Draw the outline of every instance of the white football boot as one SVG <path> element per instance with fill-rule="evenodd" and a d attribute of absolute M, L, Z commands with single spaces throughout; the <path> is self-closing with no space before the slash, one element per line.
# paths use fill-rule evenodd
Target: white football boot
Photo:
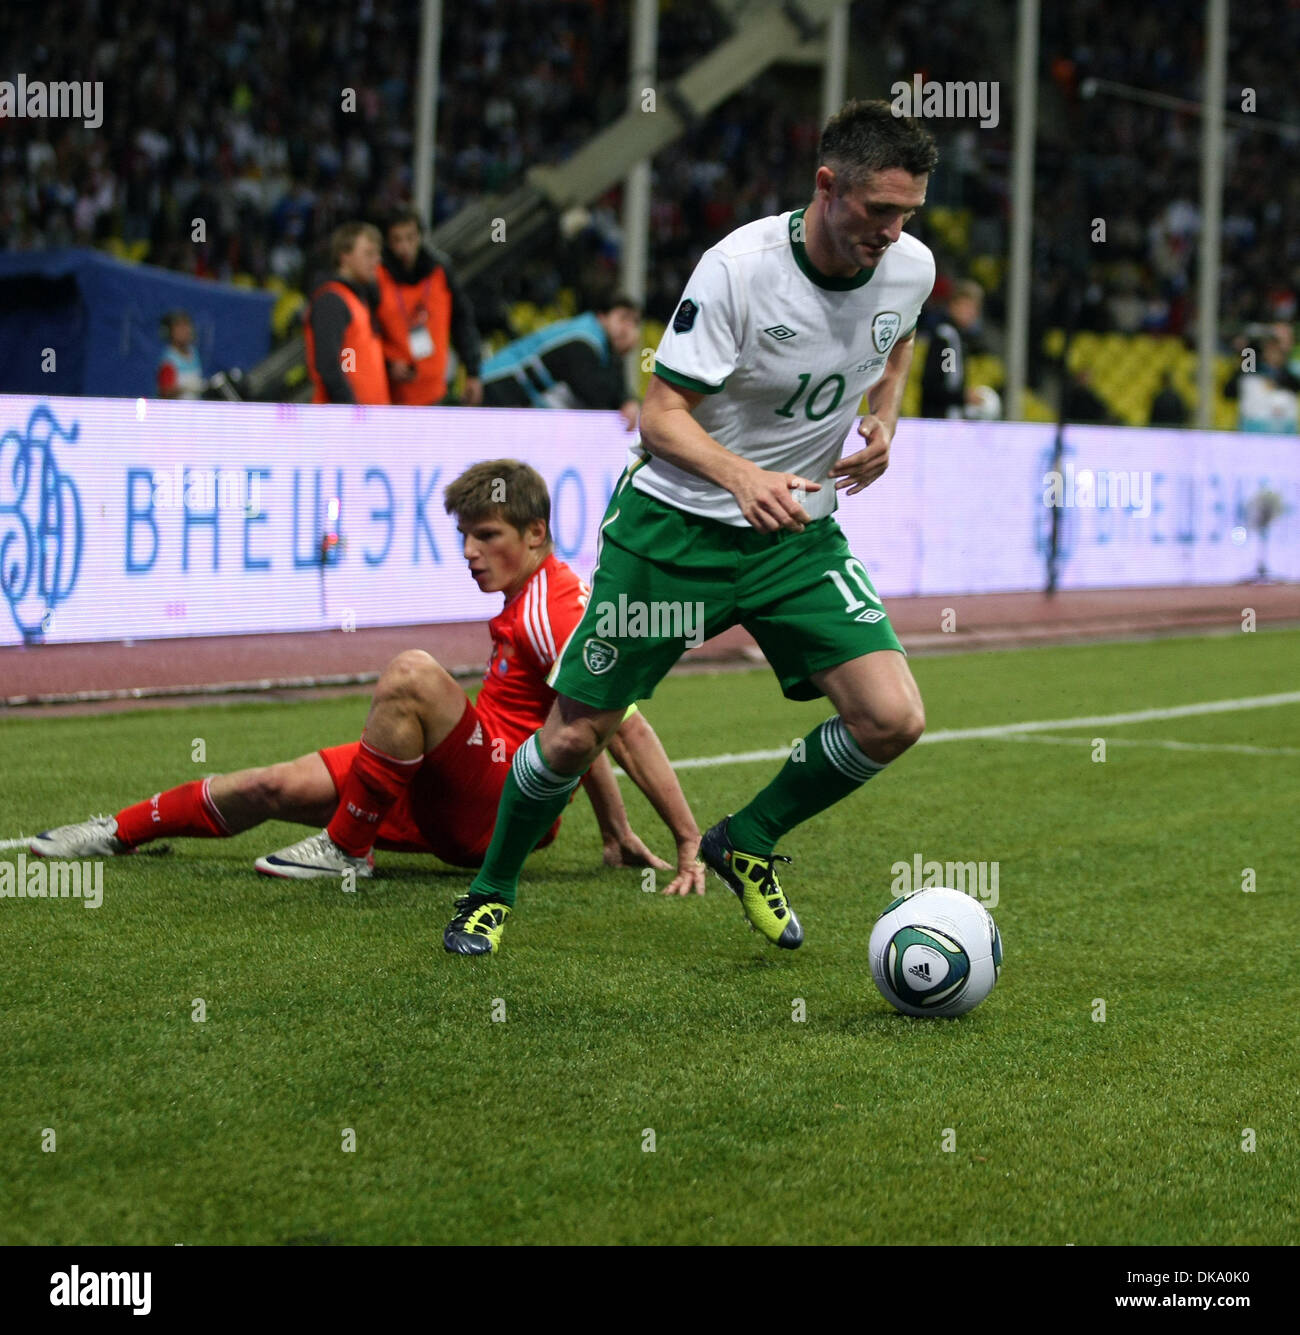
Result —
<path fill-rule="evenodd" d="M 264 875 L 294 879 L 308 879 L 326 877 L 341 878 L 350 870 L 355 877 L 373 877 L 373 853 L 363 857 L 352 857 L 336 846 L 325 830 L 318 833 L 255 861 L 256 870 Z"/>
<path fill-rule="evenodd" d="M 128 854 L 135 851 L 116 837 L 117 823 L 116 818 L 100 815 L 83 821 L 50 829 L 31 838 L 28 846 L 31 853 L 42 858 L 71 859 L 95 858 Z"/>

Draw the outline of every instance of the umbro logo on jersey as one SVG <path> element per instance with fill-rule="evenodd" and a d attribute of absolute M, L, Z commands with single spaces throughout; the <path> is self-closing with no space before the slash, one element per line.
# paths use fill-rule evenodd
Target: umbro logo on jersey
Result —
<path fill-rule="evenodd" d="M 484 745 L 484 737 L 482 729 L 481 722 L 476 722 L 474 730 L 466 745 Z"/>
<path fill-rule="evenodd" d="M 765 329 L 762 331 L 781 341 L 797 336 L 797 331 L 792 330 L 783 324 L 779 324 Z"/>
<path fill-rule="evenodd" d="M 931 975 L 929 962 L 920 964 L 909 967 L 908 972 L 913 975 L 927 982 L 931 981 Z"/>
<path fill-rule="evenodd" d="M 873 624 L 884 618 L 885 613 L 876 609 L 867 609 L 858 615 L 855 619 L 855 621 L 867 624 Z"/>

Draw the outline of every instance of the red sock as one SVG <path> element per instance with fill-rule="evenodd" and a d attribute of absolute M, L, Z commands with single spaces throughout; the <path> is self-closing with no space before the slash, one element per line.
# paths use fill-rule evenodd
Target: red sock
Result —
<path fill-rule="evenodd" d="M 123 809 L 117 815 L 117 837 L 127 844 L 134 847 L 164 836 L 207 837 L 227 837 L 230 833 L 210 794 L 210 779 L 189 782 Z"/>
<path fill-rule="evenodd" d="M 423 756 L 410 760 L 401 760 L 385 754 L 370 746 L 363 738 L 341 789 L 338 807 L 327 828 L 329 836 L 336 846 L 351 856 L 362 857 L 370 852 L 383 817 L 410 783 L 423 760 Z"/>

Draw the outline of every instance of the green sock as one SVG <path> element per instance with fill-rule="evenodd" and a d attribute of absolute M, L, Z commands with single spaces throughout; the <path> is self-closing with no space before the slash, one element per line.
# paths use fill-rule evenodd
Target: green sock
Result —
<path fill-rule="evenodd" d="M 780 838 L 799 824 L 846 797 L 884 768 L 883 764 L 870 759 L 860 749 L 839 716 L 832 716 L 802 740 L 774 779 L 755 798 L 732 817 L 727 831 L 733 845 L 743 852 L 759 856 L 771 854 Z"/>
<path fill-rule="evenodd" d="M 563 810 L 582 775 L 564 776 L 555 773 L 545 765 L 535 733 L 518 748 L 511 763 L 499 803 L 493 837 L 481 868 L 470 885 L 470 894 L 489 896 L 514 906 L 519 875 L 526 858 Z"/>

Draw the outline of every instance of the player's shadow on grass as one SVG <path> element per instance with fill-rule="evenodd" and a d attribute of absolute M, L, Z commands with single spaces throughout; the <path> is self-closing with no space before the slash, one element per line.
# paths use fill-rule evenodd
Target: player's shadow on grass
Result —
<path fill-rule="evenodd" d="M 784 970 L 792 965 L 794 952 L 778 953 L 758 947 L 752 952 L 738 956 L 737 949 L 744 950 L 744 946 L 719 946 L 712 943 L 699 949 L 703 952 L 686 963 L 679 963 L 680 972 L 712 982 L 728 977 L 757 975 L 773 970 Z"/>
<path fill-rule="evenodd" d="M 792 955 L 789 951 L 778 955 L 773 951 L 759 949 L 759 951 L 742 959 L 726 960 L 726 964 L 733 972 L 750 973 L 785 967 L 792 961 Z"/>
<path fill-rule="evenodd" d="M 979 1018 L 971 1015 L 955 1017 L 910 1016 L 892 1009 L 886 1010 L 869 1010 L 846 1013 L 827 1020 L 829 1027 L 838 1032 L 851 1035 L 909 1041 L 925 1038 L 932 1042 L 950 1041 L 978 1036 L 981 1026 Z"/>
<path fill-rule="evenodd" d="M 321 879 L 287 884 L 313 894 L 316 903 L 353 910 L 450 909 L 453 900 L 468 889 L 468 876 L 466 871 L 429 865 L 423 868 L 409 867 L 385 869 L 374 877 L 358 880 L 354 890 L 345 890 L 338 881 Z"/>
<path fill-rule="evenodd" d="M 373 879 L 358 884 L 375 884 L 396 880 L 426 879 L 459 880 L 467 887 L 476 874 L 477 868 L 457 867 L 439 862 L 431 856 L 420 859 L 415 855 L 397 855 L 400 860 L 385 856 L 382 850 L 376 854 L 375 874 Z M 548 887 L 589 881 L 595 876 L 599 876 L 602 869 L 554 867 L 537 868 L 535 872 L 525 867 L 524 884 L 530 893 L 544 893 Z M 613 874 L 620 869 L 603 869 Z"/>

